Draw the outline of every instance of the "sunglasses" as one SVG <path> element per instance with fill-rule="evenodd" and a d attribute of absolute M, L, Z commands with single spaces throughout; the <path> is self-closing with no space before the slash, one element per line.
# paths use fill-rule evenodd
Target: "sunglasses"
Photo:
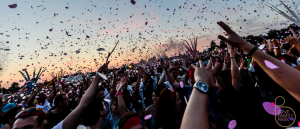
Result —
<path fill-rule="evenodd" d="M 15 116 L 16 119 L 20 118 L 27 115 L 38 115 L 43 117 L 43 119 L 45 119 L 44 112 L 43 113 L 42 109 L 37 108 L 33 107 L 34 108 L 27 108 L 27 109 L 22 111 Z"/>

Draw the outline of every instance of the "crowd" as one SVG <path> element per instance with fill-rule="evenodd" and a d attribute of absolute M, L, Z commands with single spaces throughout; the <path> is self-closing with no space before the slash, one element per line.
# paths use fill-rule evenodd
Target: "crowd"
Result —
<path fill-rule="evenodd" d="M 217 36 L 225 43 L 208 51 L 198 52 L 190 55 L 182 55 L 171 58 L 164 57 L 157 60 L 152 60 L 146 63 L 127 66 L 117 69 L 108 69 L 109 61 L 104 64 L 95 72 L 87 74 L 79 73 L 77 81 L 66 79 L 72 76 L 57 76 L 48 82 L 38 83 L 31 89 L 25 84 L 20 91 L 7 95 L 2 95 L 0 111 L 2 129 L 72 129 L 76 128 L 103 129 L 190 129 L 199 128 L 203 129 L 248 128 L 275 128 L 298 127 L 299 117 L 295 116 L 300 113 L 300 88 L 298 84 L 298 75 L 300 78 L 300 39 L 292 29 L 293 36 L 282 39 L 275 39 L 267 40 L 259 44 L 248 43 L 222 22 L 217 22 L 226 32 L 226 37 L 221 35 Z"/>

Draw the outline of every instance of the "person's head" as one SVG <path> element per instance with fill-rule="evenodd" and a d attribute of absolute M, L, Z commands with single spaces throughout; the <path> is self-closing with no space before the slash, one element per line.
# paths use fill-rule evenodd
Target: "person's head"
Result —
<path fill-rule="evenodd" d="M 44 124 L 44 120 L 46 119 L 46 115 L 44 111 L 41 109 L 33 107 L 29 108 L 26 108 L 28 109 L 22 111 L 15 116 L 16 120 L 13 125 L 13 128 L 11 129 L 23 129 L 27 128 L 36 129 L 42 129 Z"/>
<path fill-rule="evenodd" d="M 196 82 L 194 77 L 195 69 L 194 68 L 190 68 L 189 73 L 189 82 L 188 82 L 190 86 L 193 86 L 195 82 Z"/>
<path fill-rule="evenodd" d="M 162 90 L 159 88 L 155 90 L 154 90 L 152 94 L 152 98 L 153 102 L 154 105 L 158 105 L 159 101 L 159 97 Z"/>
<path fill-rule="evenodd" d="M 95 98 L 99 97 L 103 99 L 102 100 L 106 97 L 105 96 L 104 92 L 105 90 L 103 86 L 99 86 L 97 90 Z"/>
<path fill-rule="evenodd" d="M 44 102 L 46 102 L 44 101 L 48 98 L 47 97 L 45 93 L 41 93 L 38 95 L 38 99 L 37 99 L 39 103 Z"/>
<path fill-rule="evenodd" d="M 118 115 L 119 114 L 118 107 L 118 101 L 117 97 L 113 97 L 115 98 L 111 101 L 111 111 L 113 115 Z"/>
<path fill-rule="evenodd" d="M 68 91 L 70 92 L 67 94 L 67 96 L 69 99 L 73 99 L 74 95 L 72 91 Z"/>
<path fill-rule="evenodd" d="M 177 76 L 179 76 L 179 70 L 176 68 L 171 68 L 169 71 L 171 75 L 171 77 L 172 75 L 174 79 L 177 79 Z"/>
<path fill-rule="evenodd" d="M 100 113 L 102 112 L 100 111 L 104 111 L 106 110 L 104 105 L 103 104 L 102 98 L 98 97 L 92 100 L 92 101 L 85 111 L 83 115 L 82 120 L 83 125 L 88 126 L 90 126 L 95 125 L 98 121 L 101 115 L 104 115 Z"/>
<path fill-rule="evenodd" d="M 54 102 L 55 107 L 67 107 L 69 102 L 69 98 L 67 97 L 65 93 L 60 93 L 62 94 L 59 94 L 55 97 Z"/>
<path fill-rule="evenodd" d="M 118 125 L 118 127 L 121 129 L 143 129 L 143 126 L 138 113 L 130 112 L 125 113 L 119 120 Z"/>
<path fill-rule="evenodd" d="M 174 121 L 176 117 L 175 114 L 180 111 L 181 101 L 179 98 L 179 94 L 174 91 L 174 90 L 165 89 L 161 91 L 159 99 L 158 109 L 157 124 L 158 128 L 161 127 L 166 128 L 170 126 L 175 126 L 174 123 L 176 121 Z"/>
<path fill-rule="evenodd" d="M 20 112 L 24 110 L 23 106 L 18 105 L 16 106 L 15 106 L 7 111 L 3 114 L 2 124 L 7 124 L 12 128 L 13 125 L 15 121 L 15 116 Z"/>

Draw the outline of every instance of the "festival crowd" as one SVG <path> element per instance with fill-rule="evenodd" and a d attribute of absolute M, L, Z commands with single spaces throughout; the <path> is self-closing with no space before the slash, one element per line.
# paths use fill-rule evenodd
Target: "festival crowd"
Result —
<path fill-rule="evenodd" d="M 72 75 L 63 75 L 57 76 L 50 81 L 34 84 L 32 88 L 27 87 L 28 83 L 22 86 L 20 91 L 10 94 L 1 94 L 1 100 L 0 115 L 1 129 L 82 129 L 86 128 L 91 129 L 197 129 L 220 129 L 231 128 L 242 129 L 247 128 L 251 129 L 258 128 L 275 128 L 298 127 L 299 117 L 295 116 L 300 113 L 300 89 L 297 77 L 300 77 L 300 39 L 292 29 L 294 36 L 283 39 L 270 39 L 258 44 L 248 43 L 223 22 L 216 23 L 226 31 L 226 37 L 219 34 L 218 38 L 222 40 L 220 46 L 201 52 L 196 51 L 197 41 L 185 44 L 191 55 L 186 54 L 173 57 L 162 56 L 158 59 L 138 64 L 133 64 L 116 69 L 108 69 L 109 61 L 102 65 L 97 72 L 87 73 L 79 73 Z"/>

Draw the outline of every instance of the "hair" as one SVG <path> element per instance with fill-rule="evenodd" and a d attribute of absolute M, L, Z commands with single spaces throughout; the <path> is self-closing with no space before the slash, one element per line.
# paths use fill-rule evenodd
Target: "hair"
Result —
<path fill-rule="evenodd" d="M 173 68 L 169 69 L 170 74 L 173 70 L 178 71 L 178 69 L 176 68 Z"/>
<path fill-rule="evenodd" d="M 102 98 L 98 97 L 92 100 L 92 101 L 84 112 L 82 119 L 82 121 L 83 125 L 88 126 L 89 126 L 93 125 L 97 123 L 100 117 L 100 111 L 103 111 L 103 107 Z"/>
<path fill-rule="evenodd" d="M 154 92 L 156 96 L 160 96 L 160 94 L 163 89 L 159 87 L 152 92 Z"/>
<path fill-rule="evenodd" d="M 23 106 L 19 105 L 16 106 L 10 109 L 3 114 L 3 118 L 2 121 L 3 119 L 2 123 L 4 126 L 7 122 L 8 123 L 9 118 L 15 118 L 15 116 L 20 112 L 16 112 L 19 110 L 23 108 Z"/>
<path fill-rule="evenodd" d="M 67 94 L 64 93 L 63 93 L 56 95 L 56 98 L 55 96 L 54 102 L 55 108 L 59 106 L 59 102 L 63 102 L 63 96 Z"/>
<path fill-rule="evenodd" d="M 176 96 L 175 94 L 174 98 L 172 102 L 171 93 L 172 91 L 165 89 L 162 91 L 161 91 L 159 99 L 159 103 L 157 111 L 157 115 L 156 128 L 161 128 L 159 127 L 174 129 L 175 127 L 175 118 L 176 120 L 175 112 L 176 100 Z"/>
<path fill-rule="evenodd" d="M 18 118 L 19 119 L 25 119 L 31 116 L 38 116 L 36 121 L 38 122 L 38 127 L 40 127 L 44 124 L 43 123 L 46 118 L 46 113 L 41 109 L 37 109 L 43 114 L 44 118 L 44 120 L 42 116 L 34 114 L 25 115 L 25 116 Z"/>
<path fill-rule="evenodd" d="M 290 51 L 293 55 L 300 56 L 299 52 L 296 47 L 294 47 L 290 49 Z"/>
<path fill-rule="evenodd" d="M 118 125 L 119 129 L 122 129 L 123 126 L 127 121 L 128 120 L 133 117 L 138 116 L 139 118 L 139 114 L 134 112 L 126 112 L 119 120 Z"/>
<path fill-rule="evenodd" d="M 97 92 L 95 93 L 97 93 L 102 90 L 102 91 L 106 91 L 105 90 L 103 86 L 99 86 L 97 89 Z"/>

